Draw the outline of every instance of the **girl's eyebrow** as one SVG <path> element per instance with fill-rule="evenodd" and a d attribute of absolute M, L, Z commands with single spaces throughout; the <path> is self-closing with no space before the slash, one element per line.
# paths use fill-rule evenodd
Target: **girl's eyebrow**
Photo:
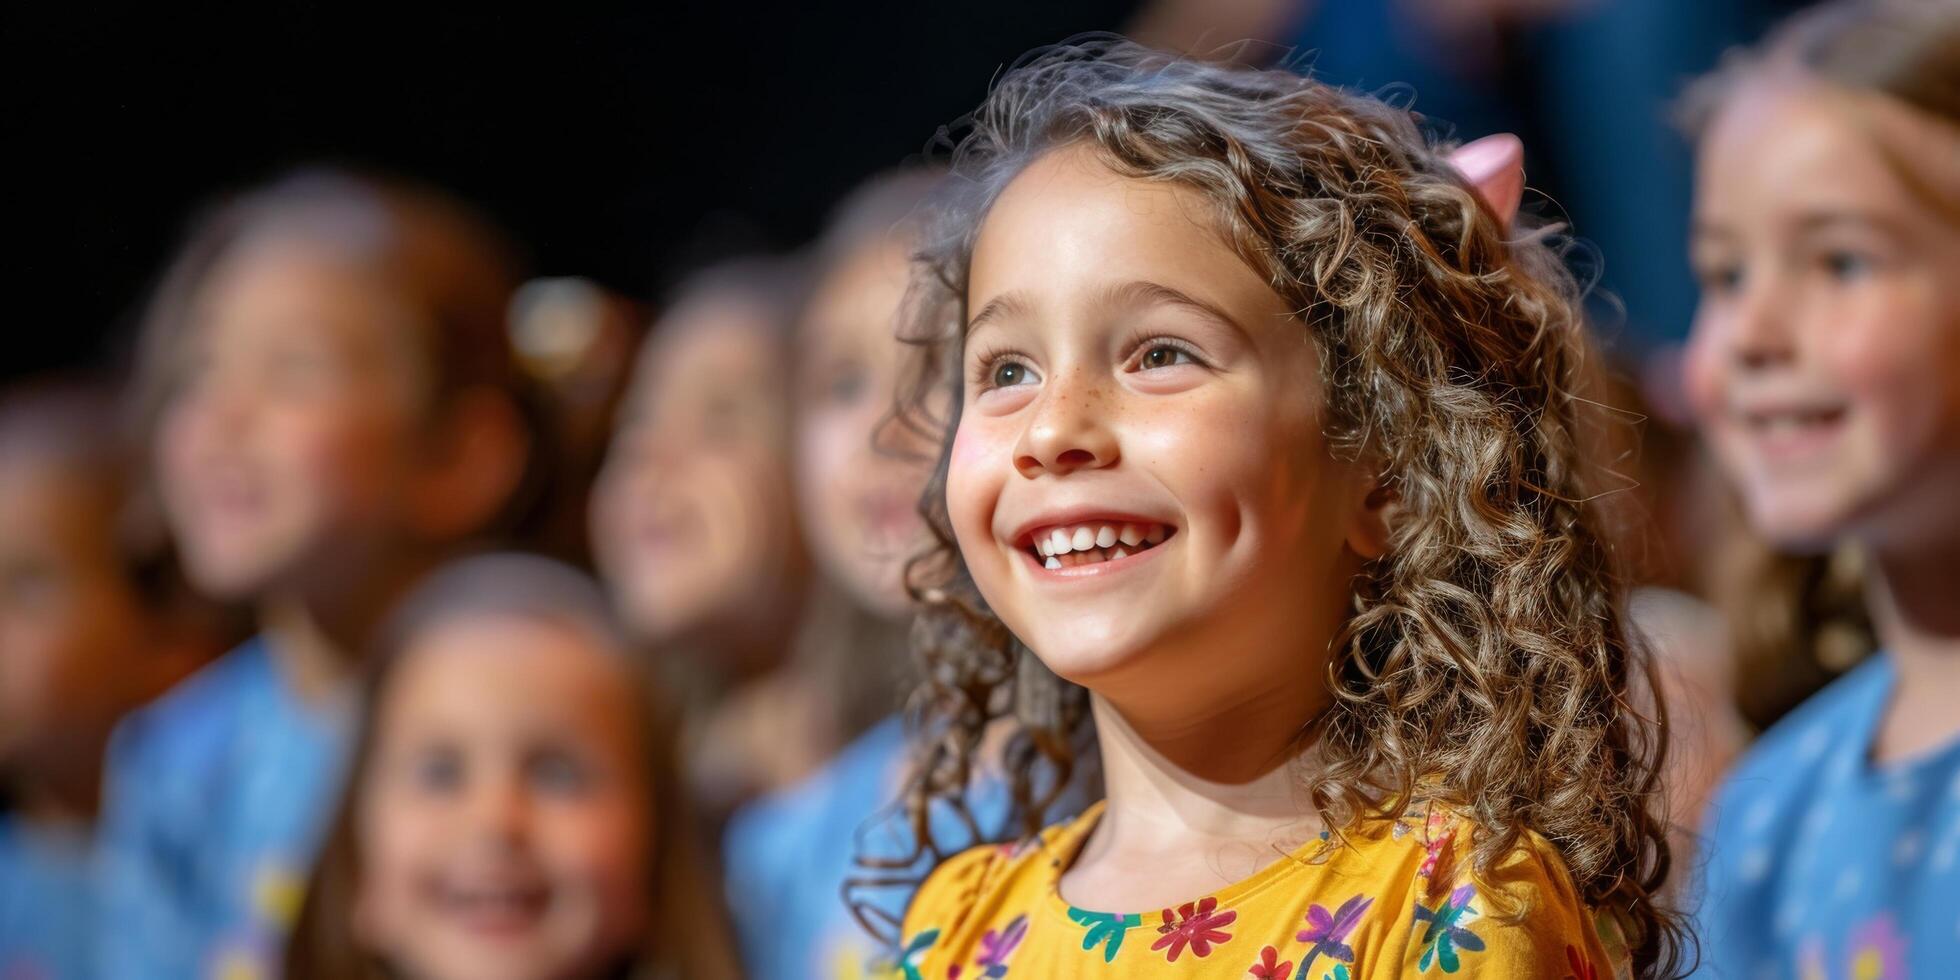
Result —
<path fill-rule="evenodd" d="M 1234 331 L 1244 337 L 1250 337 L 1243 325 L 1219 307 L 1175 288 L 1147 280 L 1133 280 L 1109 286 L 1102 294 L 1102 302 L 1117 307 L 1138 307 L 1154 305 L 1171 305 L 1185 308 Z"/>
<path fill-rule="evenodd" d="M 1243 325 L 1219 307 L 1175 288 L 1148 280 L 1132 280 L 1107 286 L 1097 298 L 1100 303 L 1117 307 L 1138 307 L 1154 305 L 1172 305 L 1186 308 L 1244 336 L 1249 336 Z M 982 326 L 1005 317 L 1029 315 L 1032 307 L 1022 292 L 1012 291 L 993 297 L 968 321 L 966 333 L 969 338 Z"/>
<path fill-rule="evenodd" d="M 1691 240 L 1718 239 L 1726 239 L 1736 237 L 1733 229 L 1726 224 L 1715 223 L 1704 219 L 1697 219 L 1692 221 L 1689 236 Z"/>
<path fill-rule="evenodd" d="M 1904 237 L 1897 221 L 1890 215 L 1868 211 L 1842 210 L 1820 210 L 1806 213 L 1799 218 L 1797 224 L 1798 232 L 1806 234 L 1842 227 L 1875 232 L 1883 236 L 1897 240 Z"/>
<path fill-rule="evenodd" d="M 965 332 L 969 337 L 982 326 L 992 321 L 1011 316 L 1027 316 L 1033 309 L 1024 294 L 1018 291 L 1011 291 L 996 296 L 990 300 L 968 321 Z"/>

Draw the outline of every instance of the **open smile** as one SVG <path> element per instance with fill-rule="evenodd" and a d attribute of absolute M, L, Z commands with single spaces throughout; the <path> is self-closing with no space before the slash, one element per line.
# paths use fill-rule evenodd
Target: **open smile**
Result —
<path fill-rule="evenodd" d="M 1119 520 L 1093 521 L 1041 526 L 1022 534 L 1015 544 L 1037 570 L 1049 576 L 1073 578 L 1112 572 L 1138 563 L 1176 534 L 1175 526 L 1149 521 Z"/>

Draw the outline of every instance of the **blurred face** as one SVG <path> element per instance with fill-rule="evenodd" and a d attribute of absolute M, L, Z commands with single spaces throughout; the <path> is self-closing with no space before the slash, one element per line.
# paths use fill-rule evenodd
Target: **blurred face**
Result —
<path fill-rule="evenodd" d="M 0 764 L 65 764 L 60 754 L 98 751 L 91 742 L 105 734 L 134 691 L 130 659 L 149 651 L 155 639 L 145 635 L 146 616 L 117 562 L 112 537 L 111 505 L 97 489 L 50 461 L 21 454 L 0 455 Z"/>
<path fill-rule="evenodd" d="M 420 978 L 504 978 L 535 980 L 589 975 L 630 951 L 643 930 L 653 814 L 633 680 L 616 655 L 573 628 L 516 617 L 470 616 L 434 627 L 410 645 L 376 711 L 377 737 L 357 819 L 362 860 L 355 914 L 357 933 L 366 947 L 405 975 Z"/>
<path fill-rule="evenodd" d="M 902 614 L 908 603 L 902 579 L 905 560 L 926 545 L 925 529 L 916 508 L 928 474 L 930 446 L 897 444 L 898 429 L 878 433 L 878 425 L 894 405 L 900 358 L 895 322 L 909 274 L 904 248 L 879 243 L 850 256 L 820 286 L 802 324 L 797 369 L 796 482 L 803 525 L 822 568 L 861 603 L 890 617 Z"/>
<path fill-rule="evenodd" d="M 740 617 L 780 594 L 795 554 L 795 525 L 788 484 L 787 382 L 780 343 L 759 310 L 725 301 L 684 310 L 656 332 L 643 353 L 593 498 L 593 546 L 599 565 L 625 616 L 647 639 L 657 642 Z"/>
<path fill-rule="evenodd" d="M 1210 221 L 1211 202 L 1182 185 L 1119 178 L 1086 149 L 1065 149 L 1041 158 L 1008 186 L 981 228 L 971 269 L 963 410 L 950 458 L 948 504 L 964 561 L 992 610 L 1057 673 L 1105 695 L 1120 707 L 1154 699 L 1195 710 L 1244 702 L 1258 691 L 1317 681 L 1357 561 L 1344 540 L 1367 492 L 1353 467 L 1335 461 L 1322 438 L 1317 358 L 1305 328 L 1261 277 L 1239 260 Z"/>
<path fill-rule="evenodd" d="M 162 417 L 157 450 L 164 500 L 189 573 L 200 587 L 225 598 L 245 598 L 312 579 L 352 574 L 364 544 L 398 525 L 422 383 L 409 366 L 416 362 L 407 345 L 416 326 L 376 283 L 327 248 L 292 238 L 242 245 L 213 271 L 197 303 L 175 392 Z"/>
<path fill-rule="evenodd" d="M 1920 119 L 1892 101 L 1787 78 L 1767 77 L 1748 83 L 1714 121 L 1699 150 L 1693 259 L 1704 288 L 1688 356 L 1689 390 L 1715 450 L 1739 490 L 1755 528 L 1785 546 L 1814 547 L 1848 534 L 1883 548 L 1950 534 L 1960 493 L 1960 231 L 1951 214 L 1960 198 L 1960 135 Z M 1887 149 L 1948 202 L 1946 214 L 1905 184 Z"/>

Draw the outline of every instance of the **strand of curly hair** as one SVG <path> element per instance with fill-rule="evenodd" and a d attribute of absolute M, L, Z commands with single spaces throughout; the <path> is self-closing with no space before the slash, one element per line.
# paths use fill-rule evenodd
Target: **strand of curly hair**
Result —
<path fill-rule="evenodd" d="M 1390 552 L 1365 568 L 1328 672 L 1334 704 L 1310 724 L 1315 764 L 1304 777 L 1316 808 L 1331 829 L 1433 798 L 1465 809 L 1481 827 L 1471 865 L 1484 874 L 1534 830 L 1556 846 L 1586 901 L 1624 913 L 1638 976 L 1672 975 L 1686 931 L 1657 897 L 1670 865 L 1657 783 L 1662 744 L 1655 719 L 1639 717 L 1628 696 L 1630 674 L 1646 666 L 1622 619 L 1623 587 L 1592 499 L 1607 488 L 1584 449 L 1605 422 L 1579 394 L 1587 351 L 1577 285 L 1546 233 L 1510 237 L 1405 111 L 1296 76 L 1184 60 L 1103 35 L 1037 52 L 1003 76 L 953 144 L 951 192 L 925 238 L 901 336 L 916 345 L 913 388 L 893 421 L 940 437 L 943 451 L 920 507 L 937 541 L 907 572 L 920 612 L 913 639 L 923 678 L 908 705 L 917 750 L 902 809 L 917 850 L 901 860 L 861 858 L 867 886 L 947 857 L 934 832 L 934 811 L 951 814 L 978 834 L 966 797 L 989 728 L 1007 727 L 1003 763 L 1020 835 L 1034 834 L 1094 740 L 1086 691 L 1050 674 L 987 607 L 960 560 L 946 513 L 947 452 L 958 415 L 966 268 L 986 206 L 1031 159 L 1063 145 L 1089 144 L 1122 176 L 1191 185 L 1216 203 L 1218 226 L 1240 256 L 1291 304 L 1320 355 L 1335 451 L 1374 465 L 1397 500 Z"/>

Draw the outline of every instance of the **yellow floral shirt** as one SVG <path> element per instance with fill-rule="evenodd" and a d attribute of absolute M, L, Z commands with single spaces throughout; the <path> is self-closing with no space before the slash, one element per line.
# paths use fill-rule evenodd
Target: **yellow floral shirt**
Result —
<path fill-rule="evenodd" d="M 1441 806 L 1415 810 L 1398 820 L 1374 820 L 1347 832 L 1346 843 L 1312 842 L 1243 881 L 1175 908 L 1118 912 L 1077 909 L 1060 896 L 1058 881 L 1103 811 L 1100 802 L 1074 820 L 1051 827 L 1024 844 L 976 847 L 944 863 L 921 887 L 906 915 L 897 975 L 905 980 L 979 980 L 983 978 L 1156 977 L 1276 980 L 1365 980 L 1448 975 L 1467 978 L 1607 980 L 1631 975 L 1626 945 L 1616 916 L 1594 914 L 1583 905 L 1554 847 L 1532 834 L 1482 882 L 1467 874 L 1471 823 Z M 1500 890 L 1503 903 L 1494 906 L 1487 889 Z"/>

